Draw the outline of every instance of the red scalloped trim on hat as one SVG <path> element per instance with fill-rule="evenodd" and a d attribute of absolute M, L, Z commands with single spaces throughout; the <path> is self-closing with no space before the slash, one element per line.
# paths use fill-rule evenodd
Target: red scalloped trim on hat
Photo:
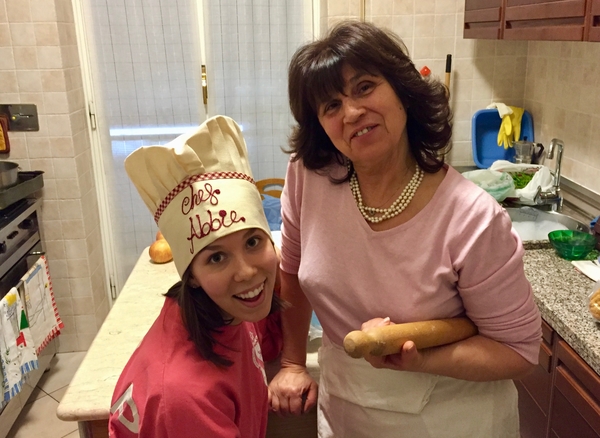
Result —
<path fill-rule="evenodd" d="M 230 179 L 240 179 L 248 181 L 255 185 L 253 178 L 243 173 L 237 172 L 213 172 L 209 173 L 201 174 L 191 176 L 185 179 L 174 188 L 171 191 L 160 204 L 154 215 L 155 221 L 157 224 L 162 214 L 166 209 L 170 202 L 181 192 L 195 182 L 207 180 Z"/>

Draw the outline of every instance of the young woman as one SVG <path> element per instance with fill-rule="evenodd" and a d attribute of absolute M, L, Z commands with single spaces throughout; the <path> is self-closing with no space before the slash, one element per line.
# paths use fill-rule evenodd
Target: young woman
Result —
<path fill-rule="evenodd" d="M 253 183 L 244 142 L 237 124 L 227 117 L 217 116 L 207 121 L 193 134 L 180 137 L 168 145 L 139 148 L 125 160 L 126 170 L 157 222 L 173 253 L 173 260 L 182 279 L 167 292 L 163 309 L 122 372 L 113 395 L 109 427 L 110 437 L 198 437 L 265 437 L 268 408 L 268 392 L 263 359 L 273 359 L 278 355 L 281 345 L 278 317 L 280 302 L 274 292 L 277 275 L 278 257 L 272 242 L 258 191 Z"/>

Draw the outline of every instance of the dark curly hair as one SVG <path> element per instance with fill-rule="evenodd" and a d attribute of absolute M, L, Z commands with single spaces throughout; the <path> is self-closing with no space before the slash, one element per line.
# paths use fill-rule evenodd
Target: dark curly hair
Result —
<path fill-rule="evenodd" d="M 191 269 L 189 266 L 182 276 L 182 280 L 174 284 L 167 292 L 165 296 L 176 300 L 179 305 L 183 323 L 189 333 L 190 338 L 203 358 L 212 362 L 217 366 L 228 367 L 234 363 L 225 357 L 218 354 L 213 350 L 218 341 L 214 337 L 214 333 L 219 333 L 221 328 L 232 323 L 230 319 L 224 318 L 220 308 L 207 294 L 202 287 L 194 287 L 190 286 Z M 280 311 L 286 307 L 286 303 L 274 292 L 271 307 L 269 314 Z"/>
<path fill-rule="evenodd" d="M 451 113 L 446 89 L 441 82 L 423 78 L 409 58 L 407 49 L 399 37 L 370 23 L 354 21 L 344 21 L 333 27 L 324 38 L 303 46 L 296 51 L 291 60 L 288 73 L 288 87 L 290 107 L 297 124 L 293 129 L 290 139 L 290 147 L 286 152 L 293 154 L 291 159 L 295 161 L 301 159 L 307 169 L 321 171 L 334 162 L 344 164 L 345 158 L 334 146 L 318 120 L 318 109 L 320 105 L 344 90 L 343 67 L 350 66 L 356 71 L 384 77 L 388 81 L 405 108 L 407 115 L 406 126 L 411 152 L 421 168 L 428 172 L 435 172 L 443 166 L 445 154 L 450 150 L 451 124 Z M 349 179 L 351 172 L 342 181 Z"/>

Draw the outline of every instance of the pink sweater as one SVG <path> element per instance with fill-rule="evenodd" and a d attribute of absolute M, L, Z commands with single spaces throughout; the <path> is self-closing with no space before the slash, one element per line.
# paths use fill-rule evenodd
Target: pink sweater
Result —
<path fill-rule="evenodd" d="M 522 259 L 524 250 L 507 214 L 491 196 L 448 166 L 447 175 L 426 207 L 408 222 L 389 230 L 377 232 L 370 229 L 358 210 L 347 183 L 335 185 L 326 177 L 305 169 L 300 160 L 289 164 L 282 199 L 282 250 L 281 267 L 285 272 L 298 275 L 301 287 L 312 305 L 327 337 L 339 347 L 348 331 L 359 329 L 363 322 L 372 318 L 388 316 L 396 323 L 462 316 L 466 315 L 478 326 L 480 334 L 507 345 L 532 363 L 537 363 L 541 334 L 540 314 L 534 302 L 531 287 L 525 276 Z M 345 169 L 339 166 L 332 170 L 338 177 Z"/>

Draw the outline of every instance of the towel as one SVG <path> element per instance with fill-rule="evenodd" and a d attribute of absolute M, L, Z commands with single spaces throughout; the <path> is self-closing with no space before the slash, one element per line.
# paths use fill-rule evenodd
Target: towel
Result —
<path fill-rule="evenodd" d="M 571 262 L 575 267 L 578 271 L 582 273 L 594 281 L 600 281 L 600 265 L 593 261 L 587 260 L 580 260 L 578 261 L 573 261 Z"/>
<path fill-rule="evenodd" d="M 39 366 L 25 311 L 17 289 L 13 287 L 0 302 L 0 355 L 3 372 L 3 401 L 8 401 L 20 392 L 24 381 L 24 377 Z"/>
<path fill-rule="evenodd" d="M 262 195 L 264 200 L 262 200 L 264 212 L 271 231 L 277 231 L 281 229 L 282 218 L 281 217 L 281 203 L 279 198 L 274 197 L 264 194 Z"/>
<path fill-rule="evenodd" d="M 504 116 L 512 114 L 512 108 L 508 106 L 503 103 L 498 102 L 494 102 L 486 107 L 486 109 L 492 109 L 496 108 L 498 110 L 500 118 L 504 118 Z"/>
<path fill-rule="evenodd" d="M 498 134 L 497 141 L 498 146 L 503 146 L 505 150 L 512 146 L 513 141 L 517 141 L 520 139 L 521 127 L 521 122 L 524 111 L 524 109 L 519 107 L 509 106 L 499 102 L 495 102 L 488 106 L 487 109 L 497 108 L 501 119 L 502 119 Z"/>
<path fill-rule="evenodd" d="M 36 352 L 38 356 L 51 340 L 60 334 L 60 330 L 65 326 L 60 318 L 56 305 L 51 282 L 47 261 L 45 257 L 41 256 L 38 260 L 22 278 L 24 289 L 24 299 L 34 344 L 36 347 Z"/>

